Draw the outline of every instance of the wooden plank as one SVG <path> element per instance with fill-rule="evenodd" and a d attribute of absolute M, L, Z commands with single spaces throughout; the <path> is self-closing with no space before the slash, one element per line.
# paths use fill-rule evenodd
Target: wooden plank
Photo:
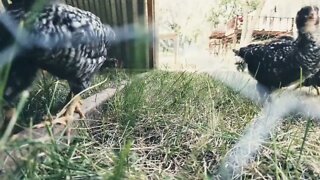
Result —
<path fill-rule="evenodd" d="M 175 33 L 169 33 L 165 34 L 161 34 L 159 35 L 159 39 L 173 39 L 177 37 L 178 35 Z"/>
<path fill-rule="evenodd" d="M 78 0 L 78 8 L 83 9 L 84 7 L 84 0 Z"/>
<path fill-rule="evenodd" d="M 102 0 L 100 4 L 100 8 L 99 6 L 101 13 L 101 17 L 100 17 L 102 22 L 108 24 L 109 24 L 107 20 L 106 4 L 106 0 Z"/>
<path fill-rule="evenodd" d="M 111 2 L 106 0 L 105 2 L 104 0 L 104 8 L 106 15 L 106 22 L 111 25 L 113 25 L 112 22 L 112 18 L 111 5 L 110 4 Z"/>
<path fill-rule="evenodd" d="M 148 30 L 150 33 L 152 40 L 151 44 L 149 48 L 149 66 L 147 67 L 154 68 L 158 63 L 158 51 L 157 46 L 158 48 L 157 32 L 155 24 L 156 24 L 155 19 L 155 0 L 146 0 L 147 6 L 148 25 Z"/>
<path fill-rule="evenodd" d="M 130 25 L 129 22 L 128 18 L 129 14 L 128 13 L 126 0 L 121 0 L 121 8 L 122 18 L 122 22 L 124 26 L 122 26 L 123 30 L 125 34 L 129 34 L 130 32 L 128 26 Z M 122 57 L 124 58 L 122 59 L 128 59 L 130 58 L 129 51 L 130 53 L 129 46 L 127 46 L 124 42 L 122 46 L 123 47 L 122 51 L 124 52 Z"/>
<path fill-rule="evenodd" d="M 112 21 L 111 24 L 116 25 L 120 25 L 116 22 L 118 22 L 117 19 L 117 14 L 116 3 L 115 1 L 117 0 L 109 0 L 110 2 L 110 9 L 112 17 Z"/>
<path fill-rule="evenodd" d="M 69 0 L 70 4 L 72 4 L 72 6 L 79 7 L 78 2 L 78 0 Z"/>
<path fill-rule="evenodd" d="M 108 13 L 107 11 L 108 16 L 108 20 L 109 24 L 110 24 L 114 27 L 118 27 L 120 26 L 118 22 L 118 11 L 116 8 L 118 1 L 122 1 L 120 0 L 116 1 L 112 0 L 108 0 L 107 2 L 106 0 L 106 6 Z M 123 62 L 125 67 L 126 67 L 127 61 L 124 57 L 125 56 L 123 55 L 127 53 L 123 51 L 123 46 L 122 48 L 123 41 L 119 42 L 111 48 L 111 54 L 112 54 Z M 119 32 L 116 32 L 117 35 L 120 40 L 122 37 L 122 35 L 119 35 Z"/>
<path fill-rule="evenodd" d="M 66 127 L 64 125 L 60 125 L 56 124 L 51 128 L 52 132 L 51 136 L 46 128 L 32 129 L 28 128 L 21 132 L 12 136 L 10 141 L 19 140 L 20 142 L 27 141 L 31 139 L 35 142 L 45 142 L 50 141 L 53 139 L 61 139 L 64 135 Z M 85 114 L 87 114 L 91 112 L 95 109 L 100 106 L 106 101 L 114 96 L 116 92 L 121 91 L 125 86 L 126 82 L 124 81 L 119 87 L 115 88 L 109 88 L 104 90 L 97 94 L 91 96 L 87 98 L 83 101 L 83 105 L 82 109 Z M 19 160 L 24 159 L 25 155 L 25 150 L 29 147 L 25 146 L 21 146 L 19 149 L 11 152 L 0 152 L 0 171 L 11 171 L 15 170 L 18 164 Z M 73 128 L 77 126 L 77 121 L 73 121 L 75 122 L 70 126 Z M 79 119 L 78 113 L 74 118 Z M 77 132 L 72 131 L 73 134 Z M 1 180 L 1 173 L 0 178 Z"/>
<path fill-rule="evenodd" d="M 148 43 L 146 39 L 148 39 L 149 38 L 145 36 L 147 31 L 146 23 L 147 25 L 145 10 L 145 5 L 146 5 L 144 0 L 132 0 L 133 25 L 134 24 L 133 30 L 138 36 L 132 43 L 133 46 L 135 51 L 133 52 L 134 58 L 134 67 L 138 70 L 144 70 L 147 68 L 149 56 L 148 58 Z"/>
<path fill-rule="evenodd" d="M 116 11 L 115 11 L 117 22 L 117 24 L 116 22 L 117 26 L 121 26 L 125 25 L 123 22 L 122 12 L 123 10 L 121 8 L 121 0 L 117 0 L 115 3 L 115 7 Z"/>
<path fill-rule="evenodd" d="M 127 53 L 127 58 L 125 59 L 126 65 L 125 67 L 128 68 L 132 68 L 135 66 L 134 57 L 134 50 L 135 48 L 133 44 L 133 40 L 128 40 L 124 43 L 122 43 L 122 46 L 125 50 L 126 55 Z M 134 23 L 133 10 L 132 5 L 133 7 L 133 2 L 131 1 L 125 1 L 125 5 L 127 13 L 127 25 L 126 31 L 129 33 L 135 33 L 135 31 L 133 27 Z"/>
<path fill-rule="evenodd" d="M 84 5 L 83 9 L 89 11 L 90 9 L 88 0 L 84 0 Z"/>
<path fill-rule="evenodd" d="M 134 40 L 132 40 L 130 44 L 132 47 L 134 51 L 132 52 L 133 54 L 133 62 L 134 62 L 132 67 L 135 69 L 139 69 L 141 68 L 141 64 L 140 43 L 141 39 L 136 36 Z M 138 29 L 136 29 L 140 26 L 139 22 L 138 5 L 138 0 L 132 0 L 131 8 L 132 12 L 132 22 L 133 26 L 132 28 L 134 33 L 136 34 L 138 33 Z"/>
<path fill-rule="evenodd" d="M 99 17 L 101 17 L 101 15 L 100 8 L 98 8 L 99 6 L 99 1 L 101 0 L 98 0 L 98 3 L 97 0 L 91 0 L 92 6 L 92 10 L 95 14 L 96 15 Z"/>
<path fill-rule="evenodd" d="M 92 12 L 92 4 L 92 0 L 87 0 L 87 5 L 88 3 L 87 8 L 87 10 L 90 11 L 93 13 L 95 12 Z"/>
<path fill-rule="evenodd" d="M 115 4 L 115 9 L 117 10 L 116 14 L 117 20 L 116 25 L 121 28 L 121 33 L 125 34 L 129 34 L 130 33 L 127 28 L 128 25 L 127 18 L 128 15 L 126 11 L 127 11 L 126 3 L 124 2 L 127 0 L 117 0 Z M 127 42 L 128 44 L 127 40 L 122 40 L 122 41 L 117 48 L 117 53 L 119 57 L 121 57 L 122 60 L 124 60 L 125 64 L 129 64 L 127 63 L 131 60 L 127 59 L 130 58 L 130 53 L 128 53 Z M 122 35 L 118 36 L 121 38 Z"/>

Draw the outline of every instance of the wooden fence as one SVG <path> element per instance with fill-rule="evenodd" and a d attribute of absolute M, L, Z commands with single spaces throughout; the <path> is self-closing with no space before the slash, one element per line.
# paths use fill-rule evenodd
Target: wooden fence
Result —
<path fill-rule="evenodd" d="M 84 10 L 89 11 L 100 17 L 103 23 L 109 24 L 114 27 L 118 27 L 121 29 L 119 39 L 124 38 L 124 35 L 128 37 L 133 36 L 133 39 L 123 39 L 112 51 L 112 55 L 122 60 L 125 68 L 133 68 L 138 69 L 153 68 L 155 60 L 154 45 L 155 41 L 153 33 L 154 15 L 154 0 L 65 0 L 66 3 Z"/>
<path fill-rule="evenodd" d="M 153 68 L 156 62 L 156 48 L 155 50 L 156 41 L 154 33 L 154 18 L 155 20 L 154 14 L 155 10 L 154 3 L 155 0 L 61 0 L 68 4 L 93 13 L 101 18 L 102 22 L 121 29 L 119 37 L 122 41 L 111 50 L 111 55 L 121 60 L 122 60 L 124 67 L 128 68 L 143 69 Z M 124 36 L 134 38 L 128 39 L 124 38 Z M 2 5 L 0 2 L 0 9 Z"/>
<path fill-rule="evenodd" d="M 284 35 L 289 36 L 293 36 L 294 26 L 294 17 L 275 17 L 259 16 L 257 24 L 253 24 L 253 16 L 248 16 L 248 27 L 253 27 L 252 36 L 254 40 L 264 40 L 272 38 L 276 38 Z M 241 16 L 237 16 L 228 21 L 225 30 L 217 30 L 213 31 L 209 37 L 209 52 L 216 54 L 221 54 L 221 52 L 225 53 L 229 50 L 235 47 L 236 43 L 239 43 L 241 37 L 243 20 Z"/>

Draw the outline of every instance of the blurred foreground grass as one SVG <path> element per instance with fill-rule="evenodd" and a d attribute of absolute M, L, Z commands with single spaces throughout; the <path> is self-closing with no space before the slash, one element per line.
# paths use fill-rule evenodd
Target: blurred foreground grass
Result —
<path fill-rule="evenodd" d="M 35 142 L 31 139 L 27 142 L 14 141 L 9 143 L 4 147 L 5 151 L 15 150 L 27 145 L 27 155 L 17 171 L 6 173 L 8 179 L 133 179 L 205 179 L 216 173 L 223 158 L 241 136 L 246 126 L 260 112 L 260 108 L 230 89 L 206 75 L 199 75 L 187 73 L 176 73 L 160 71 L 152 71 L 139 77 L 121 71 L 105 73 L 95 78 L 96 83 L 108 78 L 107 82 L 100 87 L 87 93 L 85 97 L 104 88 L 114 86 L 122 80 L 130 81 L 129 85 L 101 107 L 99 118 L 88 117 L 89 127 L 78 128 L 79 135 L 70 146 L 63 145 L 59 140 L 54 139 L 50 142 L 43 143 Z M 320 128 L 312 124 L 306 137 L 302 151 L 301 152 L 307 120 L 288 118 L 282 127 L 278 127 L 278 131 L 271 136 L 271 140 L 265 143 L 255 160 L 243 173 L 243 179 L 318 179 L 320 174 Z M 62 80 L 57 83 L 56 79 L 46 75 L 33 85 L 29 100 L 19 121 L 26 123 L 37 116 L 56 111 L 60 108 L 68 92 L 67 87 Z"/>

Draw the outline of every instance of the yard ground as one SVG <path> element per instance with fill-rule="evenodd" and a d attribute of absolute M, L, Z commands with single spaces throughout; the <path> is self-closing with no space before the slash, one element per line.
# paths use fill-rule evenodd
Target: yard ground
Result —
<path fill-rule="evenodd" d="M 66 146 L 63 139 L 54 139 L 46 143 L 35 142 L 31 139 L 26 142 L 13 141 L 2 147 L 6 151 L 16 150 L 28 145 L 27 154 L 16 172 L 8 172 L 2 177 L 10 179 L 123 179 L 205 179 L 216 176 L 223 161 L 227 154 L 239 140 L 254 117 L 258 115 L 261 107 L 208 75 L 185 72 L 172 72 L 157 70 L 149 72 L 142 77 L 138 77 L 131 73 L 120 71 L 102 74 L 96 78 L 94 82 L 99 82 L 103 79 L 108 78 L 107 82 L 100 89 L 111 86 L 116 86 L 122 80 L 130 81 L 129 85 L 101 107 L 99 117 L 89 117 L 87 121 L 89 125 L 78 128 L 79 134 L 70 146 Z M 253 162 L 243 170 L 241 177 L 245 179 L 316 179 L 320 177 L 319 126 L 302 118 L 288 117 L 282 126 L 277 127 L 275 133 L 272 133 L 270 140 L 265 142 Z M 61 104 L 67 92 L 63 81 L 56 87 L 56 79 L 46 76 L 34 85 L 31 97 L 21 118 L 23 122 L 35 116 L 36 112 L 46 113 L 54 91 L 54 101 L 50 111 L 55 112 Z M 210 67 L 210 61 L 206 59 L 203 66 Z M 86 94 L 88 95 L 100 90 L 97 89 Z"/>
<path fill-rule="evenodd" d="M 0 179 L 108 179 L 112 180 L 129 179 L 218 179 L 225 168 L 230 152 L 236 152 L 232 162 L 245 162 L 236 176 L 239 179 L 320 179 L 320 133 L 319 118 L 306 118 L 301 114 L 281 116 L 277 113 L 306 101 L 298 96 L 295 101 L 280 101 L 279 105 L 263 107 L 259 101 L 255 82 L 246 74 L 237 72 L 234 65 L 235 60 L 231 52 L 224 57 L 216 57 L 209 54 L 207 50 L 194 47 L 179 49 L 176 60 L 173 55 L 160 55 L 158 69 L 150 71 L 141 76 L 137 76 L 138 72 L 118 70 L 104 72 L 94 79 L 94 84 L 107 80 L 100 86 L 85 93 L 83 97 L 87 97 L 109 87 L 118 87 L 124 79 L 128 84 L 125 88 L 91 114 L 74 129 L 76 135 L 70 145 L 66 145 L 66 137 L 52 138 L 46 142 L 38 142 L 33 139 L 6 141 L 0 138 L 0 155 L 6 154 L 9 159 L 14 151 L 25 155 L 18 161 L 12 161 L 18 168 L 14 170 L 2 170 L 9 161 L 0 161 Z M 160 12 L 157 21 L 160 25 L 166 25 L 168 20 L 176 24 L 176 29 L 169 28 L 170 32 L 177 29 L 183 37 L 193 38 L 195 34 L 202 35 L 201 39 L 206 41 L 211 29 L 207 14 L 211 11 L 219 13 L 215 20 L 219 21 L 228 16 L 223 11 L 230 9 L 227 5 L 220 7 L 212 0 L 194 4 L 194 0 L 184 1 L 157 1 Z M 30 96 L 19 117 L 14 133 L 39 121 L 45 115 L 55 115 L 62 107 L 68 92 L 68 84 L 43 73 L 31 89 Z M 319 115 L 317 103 L 313 108 L 313 114 Z M 252 147 L 242 145 L 258 145 L 257 149 L 246 151 Z M 48 126 L 47 132 L 51 135 L 51 130 Z M 181 12 L 176 9 L 182 5 Z M 317 102 L 317 97 L 311 99 Z M 260 138 L 261 133 L 266 137 Z M 249 140 L 243 138 L 249 136 Z"/>

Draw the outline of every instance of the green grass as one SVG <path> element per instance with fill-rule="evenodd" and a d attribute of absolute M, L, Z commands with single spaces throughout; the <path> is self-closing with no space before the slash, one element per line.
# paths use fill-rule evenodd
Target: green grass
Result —
<path fill-rule="evenodd" d="M 176 73 L 160 71 L 152 71 L 141 76 L 137 76 L 120 71 L 116 73 L 104 73 L 96 78 L 94 82 L 97 83 L 108 77 L 108 82 L 84 95 L 87 96 L 104 88 L 116 85 L 122 80 L 130 80 L 129 84 L 98 110 L 102 113 L 89 116 L 85 128 L 78 128 L 79 136 L 68 146 L 55 139 L 45 143 L 35 142 L 31 139 L 26 142 L 13 141 L 8 143 L 4 147 L 6 151 L 22 149 L 22 145 L 27 145 L 25 158 L 16 172 L 7 172 L 7 178 L 14 179 L 20 178 L 29 179 L 124 179 L 206 179 L 216 174 L 223 159 L 240 137 L 248 124 L 260 110 L 256 105 L 207 75 L 199 75 L 187 73 Z M 272 135 L 270 141 L 265 143 L 255 160 L 244 172 L 243 179 L 318 179 L 320 174 L 320 154 L 319 127 L 307 120 L 289 117 L 283 126 L 277 128 L 277 132 Z M 57 111 L 63 102 L 68 90 L 62 80 L 56 87 L 56 79 L 49 76 L 45 76 L 35 83 L 32 90 L 19 122 L 33 119 L 36 112 L 47 113 Z"/>

